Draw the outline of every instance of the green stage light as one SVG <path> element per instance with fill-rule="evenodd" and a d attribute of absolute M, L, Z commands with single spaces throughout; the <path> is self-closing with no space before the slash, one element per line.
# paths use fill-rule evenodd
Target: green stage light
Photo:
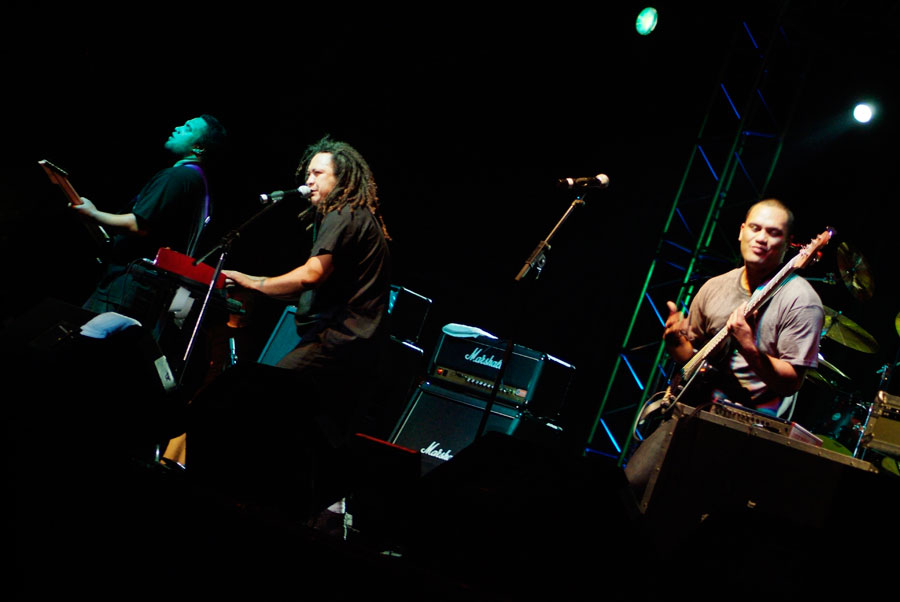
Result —
<path fill-rule="evenodd" d="M 635 25 L 636 31 L 641 35 L 649 35 L 656 27 L 658 20 L 658 14 L 656 9 L 652 7 L 647 7 L 639 12 Z"/>

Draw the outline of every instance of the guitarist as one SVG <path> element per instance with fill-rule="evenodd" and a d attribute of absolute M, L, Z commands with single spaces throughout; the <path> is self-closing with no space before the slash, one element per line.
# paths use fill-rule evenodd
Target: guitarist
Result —
<path fill-rule="evenodd" d="M 807 369 L 816 367 L 820 335 L 824 320 L 824 310 L 820 298 L 808 281 L 793 273 L 770 299 L 751 315 L 744 316 L 744 308 L 754 290 L 762 286 L 779 270 L 791 237 L 793 213 L 777 199 L 767 199 L 752 205 L 741 225 L 739 239 L 744 265 L 707 281 L 700 289 L 691 304 L 688 318 L 684 316 L 672 301 L 667 302 L 670 313 L 665 325 L 664 338 L 667 349 L 674 360 L 681 365 L 691 358 L 697 349 L 723 329 L 728 331 L 730 344 L 718 363 L 718 373 L 710 389 L 701 387 L 689 392 L 695 394 L 689 402 L 696 405 L 709 401 L 709 394 L 776 416 L 786 415 L 790 407 L 791 396 L 800 388 Z"/>
<path fill-rule="evenodd" d="M 152 329 L 158 316 L 152 288 L 141 284 L 131 275 L 129 265 L 132 261 L 146 257 L 153 258 L 160 247 L 168 247 L 185 254 L 193 254 L 200 235 L 209 218 L 211 208 L 207 180 L 203 167 L 224 143 L 225 131 L 217 119 L 209 114 L 187 120 L 183 125 L 175 127 L 164 146 L 176 159 L 176 164 L 155 174 L 123 211 L 114 213 L 101 210 L 91 201 L 82 197 L 83 204 L 71 207 L 83 217 L 98 223 L 116 233 L 104 275 L 92 295 L 84 304 L 84 308 L 99 313 L 114 311 L 130 316 Z"/>

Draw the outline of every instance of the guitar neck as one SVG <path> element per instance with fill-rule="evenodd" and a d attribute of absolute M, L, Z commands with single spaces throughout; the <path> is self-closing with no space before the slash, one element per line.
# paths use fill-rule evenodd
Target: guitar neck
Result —
<path fill-rule="evenodd" d="M 50 180 L 61 189 L 70 203 L 75 206 L 82 204 L 81 197 L 77 193 L 68 178 L 68 173 L 47 160 L 42 160 L 38 162 L 44 170 Z"/>
<path fill-rule="evenodd" d="M 797 255 L 790 260 L 760 289 L 753 294 L 745 307 L 744 314 L 745 316 L 757 310 L 765 301 L 769 299 L 778 287 L 785 282 L 790 275 L 797 269 L 796 265 L 798 261 L 803 256 Z"/>
<path fill-rule="evenodd" d="M 41 160 L 37 162 L 43 169 L 50 180 L 60 188 L 69 202 L 73 206 L 81 206 L 83 202 L 80 196 L 69 181 L 67 172 L 47 160 Z M 98 223 L 90 222 L 86 220 L 82 220 L 83 224 L 97 244 L 102 246 L 111 243 L 111 238 L 102 225 Z"/>

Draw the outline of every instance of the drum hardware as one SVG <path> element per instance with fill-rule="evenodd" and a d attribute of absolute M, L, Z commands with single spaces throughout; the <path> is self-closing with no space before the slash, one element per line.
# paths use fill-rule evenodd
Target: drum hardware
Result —
<path fill-rule="evenodd" d="M 841 451 L 853 457 L 858 457 L 861 439 L 868 423 L 872 404 L 851 399 L 841 404 L 838 404 L 831 416 L 826 426 L 827 430 L 821 434 L 843 448 L 835 451 Z"/>
<path fill-rule="evenodd" d="M 837 263 L 841 277 L 851 294 L 859 300 L 864 301 L 870 299 L 874 293 L 874 283 L 867 263 L 861 253 L 846 242 L 842 242 L 837 248 Z"/>
<path fill-rule="evenodd" d="M 835 276 L 834 272 L 828 272 L 822 277 L 804 277 L 809 282 L 821 282 L 828 285 L 835 285 L 839 282 Z"/>
<path fill-rule="evenodd" d="M 872 449 L 893 456 L 900 456 L 900 396 L 891 395 L 882 390 L 877 393 L 876 398 L 870 409 L 866 422 L 863 426 L 864 432 L 861 441 L 862 446 L 868 449 Z"/>

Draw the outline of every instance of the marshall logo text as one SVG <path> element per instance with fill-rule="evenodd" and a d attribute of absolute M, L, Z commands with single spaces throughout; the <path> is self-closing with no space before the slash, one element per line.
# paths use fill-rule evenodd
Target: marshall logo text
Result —
<path fill-rule="evenodd" d="M 495 359 L 493 355 L 487 357 L 482 355 L 484 350 L 482 348 L 476 347 L 471 353 L 464 356 L 467 361 L 491 367 L 499 370 L 502 365 L 502 359 L 500 360 Z"/>
<path fill-rule="evenodd" d="M 445 450 L 439 449 L 439 442 L 433 441 L 427 448 L 423 448 L 420 450 L 423 454 L 443 460 L 449 460 L 454 457 L 450 450 Z"/>

